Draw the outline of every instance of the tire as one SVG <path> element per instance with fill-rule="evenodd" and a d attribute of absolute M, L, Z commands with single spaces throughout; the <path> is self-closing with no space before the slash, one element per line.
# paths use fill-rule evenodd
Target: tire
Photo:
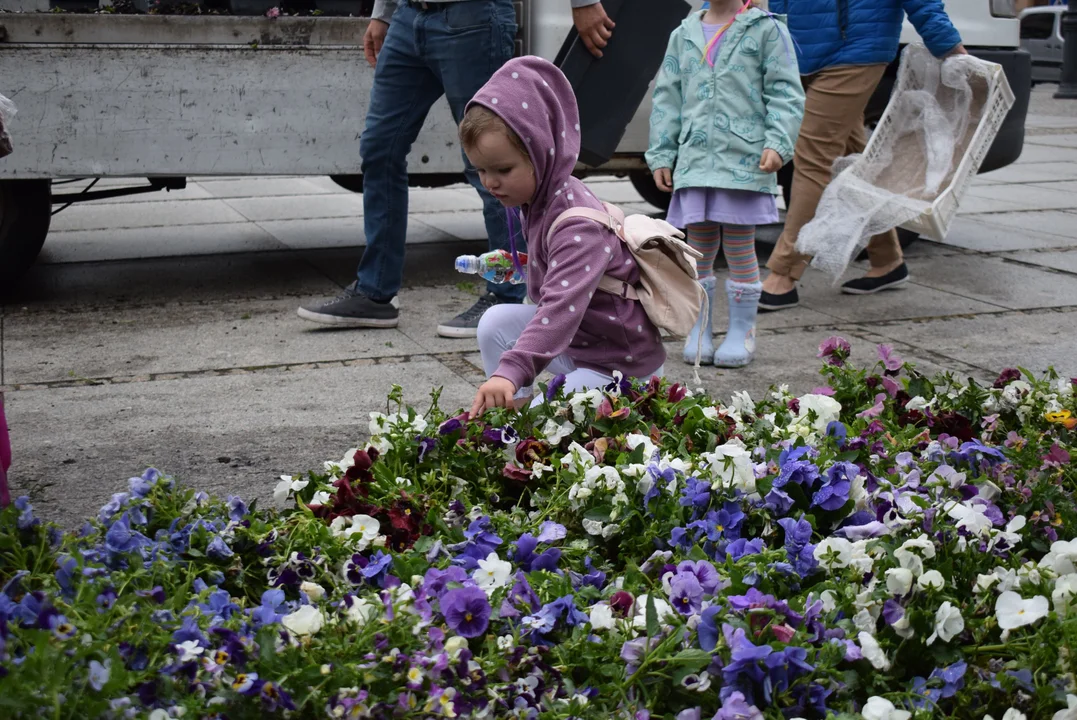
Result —
<path fill-rule="evenodd" d="M 658 208 L 663 212 L 667 212 L 672 198 L 671 194 L 658 189 L 654 182 L 652 174 L 647 171 L 633 171 L 628 174 L 631 183 L 638 193 L 642 196 L 644 200 Z"/>
<path fill-rule="evenodd" d="M 33 263 L 40 251 L 48 233 L 51 220 L 51 180 L 1 180 L 0 185 L 0 295 L 13 288 Z"/>

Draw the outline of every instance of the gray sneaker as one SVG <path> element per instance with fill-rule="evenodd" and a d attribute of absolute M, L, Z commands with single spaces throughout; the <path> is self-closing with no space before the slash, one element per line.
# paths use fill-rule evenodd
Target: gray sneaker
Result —
<path fill-rule="evenodd" d="M 344 328 L 396 328 L 399 321 L 399 311 L 393 303 L 382 303 L 374 301 L 357 290 L 358 280 L 344 289 L 344 294 L 336 298 L 300 307 L 297 312 L 300 318 L 320 324 Z"/>
<path fill-rule="evenodd" d="M 448 338 L 472 338 L 477 336 L 477 329 L 480 319 L 488 309 L 504 302 L 491 293 L 486 293 L 478 298 L 476 302 L 468 309 L 451 319 L 438 325 L 436 334 Z"/>

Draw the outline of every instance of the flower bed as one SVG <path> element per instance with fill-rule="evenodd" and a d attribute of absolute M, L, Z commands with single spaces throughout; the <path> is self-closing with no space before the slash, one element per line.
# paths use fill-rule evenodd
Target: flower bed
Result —
<path fill-rule="evenodd" d="M 153 469 L 136 478 L 79 531 L 65 535 L 37 520 L 24 497 L 0 514 L 0 701 L 6 717 L 295 717 L 774 718 L 838 716 L 898 720 L 915 716 L 1077 719 L 1077 530 L 1074 381 L 1005 371 L 993 387 L 919 375 L 883 346 L 871 371 L 848 366 L 849 343 L 834 337 L 820 347 L 826 386 L 796 399 L 780 386 L 761 402 L 737 392 L 728 405 L 658 381 L 562 397 L 555 380 L 542 407 L 521 415 L 498 410 L 477 421 L 445 415 L 433 401 L 422 413 L 389 396 L 388 414 L 371 417 L 371 445 L 307 475 L 281 478 L 275 494 L 288 510 L 265 510 L 180 487 Z"/>

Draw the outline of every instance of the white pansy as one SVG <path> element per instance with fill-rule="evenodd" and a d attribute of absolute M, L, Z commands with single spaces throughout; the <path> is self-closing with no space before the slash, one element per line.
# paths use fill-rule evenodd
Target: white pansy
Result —
<path fill-rule="evenodd" d="M 997 592 L 1002 593 L 1019 588 L 1021 584 L 1021 580 L 1017 572 L 1012 569 L 999 567 L 993 572 L 998 579 L 998 583 Z"/>
<path fill-rule="evenodd" d="M 932 407 L 936 401 L 936 398 L 933 398 L 929 401 L 918 395 L 909 400 L 906 405 L 906 410 L 911 411 L 917 411 L 921 412 L 928 408 Z"/>
<path fill-rule="evenodd" d="M 327 461 L 323 463 L 326 471 L 331 473 L 336 472 L 344 473 L 354 465 L 354 456 L 359 448 L 351 448 L 346 452 L 344 456 L 339 462 Z"/>
<path fill-rule="evenodd" d="M 878 696 L 874 696 L 869 698 L 861 710 L 861 714 L 865 720 L 908 720 L 912 716 L 911 712 L 898 709 L 893 703 L 886 699 Z"/>
<path fill-rule="evenodd" d="M 558 446 L 565 438 L 570 436 L 576 427 L 570 422 L 558 423 L 552 419 L 548 419 L 540 432 L 544 440 L 552 446 Z"/>
<path fill-rule="evenodd" d="M 1040 566 L 1049 568 L 1058 576 L 1077 573 L 1077 539 L 1068 541 L 1057 541 L 1053 542 L 1048 553 L 1040 560 Z"/>
<path fill-rule="evenodd" d="M 935 545 L 926 534 L 922 534 L 918 537 L 906 541 L 893 552 L 901 567 L 911 570 L 914 575 L 918 576 L 924 572 L 923 560 L 935 558 Z"/>
<path fill-rule="evenodd" d="M 497 638 L 497 648 L 503 652 L 506 652 L 512 649 L 515 645 L 515 638 L 511 635 L 502 635 Z"/>
<path fill-rule="evenodd" d="M 485 559 L 477 561 L 479 566 L 472 574 L 472 580 L 489 595 L 497 589 L 503 587 L 508 581 L 512 574 L 512 567 L 511 563 L 501 560 L 496 552 L 491 552 Z"/>
<path fill-rule="evenodd" d="M 590 624 L 594 630 L 607 630 L 615 628 L 615 620 L 610 606 L 607 603 L 601 602 L 596 604 L 591 608 L 590 615 Z"/>
<path fill-rule="evenodd" d="M 444 647 L 448 655 L 454 660 L 458 658 L 463 649 L 467 647 L 468 643 L 467 639 L 460 636 L 451 636 L 445 643 Z"/>
<path fill-rule="evenodd" d="M 567 452 L 561 459 L 561 465 L 566 469 L 573 471 L 585 471 L 591 468 L 596 464 L 592 453 L 574 441 L 570 445 Z"/>
<path fill-rule="evenodd" d="M 1027 720 L 1027 716 L 1022 712 L 1016 709 L 1011 707 L 1006 710 L 1002 717 L 1002 720 Z"/>
<path fill-rule="evenodd" d="M 576 392 L 569 400 L 569 404 L 572 411 L 575 422 L 580 423 L 585 419 L 587 408 L 596 409 L 600 406 L 604 398 L 604 393 L 598 389 L 594 389 L 583 392 Z"/>
<path fill-rule="evenodd" d="M 820 599 L 822 602 L 822 608 L 825 613 L 832 612 L 837 606 L 837 598 L 834 592 L 830 590 L 825 590 L 820 595 Z"/>
<path fill-rule="evenodd" d="M 325 491 L 316 491 L 308 505 L 324 505 L 330 502 L 331 497 L 329 493 Z"/>
<path fill-rule="evenodd" d="M 852 621 L 855 628 L 859 631 L 874 635 L 876 631 L 877 619 L 872 613 L 865 609 L 859 611 L 853 616 Z"/>
<path fill-rule="evenodd" d="M 852 560 L 853 554 L 853 545 L 848 539 L 837 537 L 828 537 L 818 544 L 813 553 L 815 559 L 826 568 L 831 570 L 848 567 Z"/>
<path fill-rule="evenodd" d="M 814 424 L 810 427 L 819 435 L 825 434 L 828 424 L 839 419 L 841 408 L 841 404 L 832 397 L 819 394 L 809 394 L 799 397 L 797 423 L 806 423 L 810 412 L 814 412 L 815 416 Z"/>
<path fill-rule="evenodd" d="M 713 452 L 705 453 L 701 456 L 715 483 L 714 487 L 719 487 L 731 489 L 738 489 L 747 494 L 756 493 L 756 481 L 750 452 L 742 446 L 729 442 L 715 448 Z"/>
<path fill-rule="evenodd" d="M 914 578 L 912 571 L 906 568 L 893 568 L 885 572 L 887 589 L 894 596 L 902 596 L 906 595 L 910 592 Z"/>
<path fill-rule="evenodd" d="M 891 628 L 901 637 L 905 639 L 911 639 L 915 634 L 915 630 L 911 627 L 911 623 L 909 613 L 906 612 L 902 617 L 891 625 Z"/>
<path fill-rule="evenodd" d="M 937 611 L 935 618 L 934 631 L 926 641 L 929 646 L 937 639 L 947 642 L 964 630 L 964 621 L 959 609 L 953 606 L 949 601 L 944 601 Z"/>
<path fill-rule="evenodd" d="M 935 570 L 928 570 L 921 575 L 917 582 L 920 589 L 925 590 L 931 589 L 940 590 L 945 587 L 945 579 L 939 571 Z"/>
<path fill-rule="evenodd" d="M 344 613 L 347 620 L 357 626 L 362 627 L 377 616 L 378 612 L 378 607 L 374 604 L 364 599 L 354 596 L 348 596 L 344 602 L 345 609 Z"/>
<path fill-rule="evenodd" d="M 987 504 L 963 502 L 952 504 L 948 509 L 947 513 L 949 517 L 956 521 L 956 527 L 966 529 L 972 536 L 984 536 L 992 527 L 992 521 L 986 516 Z"/>
<path fill-rule="evenodd" d="M 1010 549 L 1020 543 L 1022 538 L 1019 531 L 1025 527 L 1026 523 L 1026 518 L 1021 515 L 1017 515 L 1009 521 L 1003 530 L 991 530 L 992 537 L 988 547 L 992 549 L 997 546 L 1000 542 L 1005 542 Z"/>
<path fill-rule="evenodd" d="M 606 539 L 613 536 L 619 532 L 619 526 L 612 523 L 608 524 L 604 524 L 600 521 L 583 518 L 582 525 L 584 529 L 589 535 L 600 536 Z"/>
<path fill-rule="evenodd" d="M 747 391 L 737 391 L 732 394 L 730 404 L 732 408 L 742 415 L 755 414 L 756 405 Z"/>
<path fill-rule="evenodd" d="M 197 640 L 190 640 L 176 644 L 175 649 L 180 663 L 183 663 L 198 659 L 198 658 L 204 651 Z"/>
<path fill-rule="evenodd" d="M 325 589 L 316 583 L 308 581 L 303 581 L 300 585 L 300 590 L 308 596 L 312 602 L 316 602 L 324 597 L 326 593 Z"/>
<path fill-rule="evenodd" d="M 345 538 L 357 544 L 358 551 L 365 550 L 380 534 L 380 522 L 371 516 L 363 514 L 358 514 L 350 517 L 339 516 L 330 523 L 330 529 L 334 537 Z"/>
<path fill-rule="evenodd" d="M 1073 599 L 1077 594 L 1077 575 L 1073 574 L 1055 578 L 1054 588 L 1052 592 L 1052 600 L 1055 611 L 1059 616 L 1064 617 L 1069 616 L 1069 611 L 1073 604 Z"/>
<path fill-rule="evenodd" d="M 616 468 L 609 466 L 596 466 L 589 468 L 585 475 L 585 480 L 591 487 L 602 488 L 609 492 L 623 492 L 626 486 Z"/>
<path fill-rule="evenodd" d="M 640 434 L 629 434 L 625 439 L 627 445 L 630 450 L 635 451 L 638 447 L 643 446 L 643 459 L 650 459 L 657 448 L 648 436 Z"/>
<path fill-rule="evenodd" d="M 634 610 L 633 627 L 642 630 L 646 629 L 646 611 L 649 595 L 643 594 L 637 597 L 633 605 Z M 672 607 L 662 598 L 655 596 L 653 602 L 658 620 L 661 622 L 667 619 L 674 619 L 678 617 Z"/>
<path fill-rule="evenodd" d="M 885 671 L 889 669 L 891 664 L 885 653 L 873 636 L 865 632 L 858 633 L 858 639 L 864 658 L 868 660 L 874 668 Z"/>
<path fill-rule="evenodd" d="M 273 494 L 275 500 L 279 502 L 285 502 L 291 494 L 300 491 L 309 485 L 310 480 L 295 480 L 292 476 L 286 475 L 281 475 L 279 483 L 275 486 Z"/>
<path fill-rule="evenodd" d="M 283 617 L 281 623 L 292 635 L 307 636 L 317 633 L 324 625 L 324 616 L 318 609 L 311 605 L 303 605 L 294 612 Z"/>
<path fill-rule="evenodd" d="M 999 580 L 998 576 L 993 573 L 988 574 L 978 574 L 974 587 L 974 593 L 981 594 L 992 588 L 990 587 Z"/>
<path fill-rule="evenodd" d="M 369 412 L 370 419 L 368 425 L 368 430 L 370 435 L 382 435 L 389 432 L 390 426 L 389 418 L 386 414 L 378 412 Z"/>
<path fill-rule="evenodd" d="M 1026 600 L 1017 593 L 1012 591 L 1007 591 L 1000 594 L 996 601 L 995 612 L 1000 629 L 1009 630 L 1032 624 L 1046 616 L 1049 610 L 1049 602 L 1045 596 L 1037 596 Z"/>
<path fill-rule="evenodd" d="M 1071 694 L 1067 694 L 1066 698 L 1067 702 L 1067 708 L 1056 712 L 1053 716 L 1051 720 L 1077 720 L 1077 695 Z"/>

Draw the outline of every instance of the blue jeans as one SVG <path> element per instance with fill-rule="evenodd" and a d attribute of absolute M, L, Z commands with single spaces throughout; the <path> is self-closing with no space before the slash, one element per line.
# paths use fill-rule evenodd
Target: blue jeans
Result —
<path fill-rule="evenodd" d="M 366 247 L 357 270 L 358 290 L 376 301 L 388 301 L 397 294 L 402 285 L 408 212 L 408 178 L 406 158 L 432 105 L 445 94 L 456 122 L 460 122 L 467 104 L 496 71 L 513 56 L 517 25 L 512 0 L 464 0 L 426 11 L 401 3 L 394 15 L 377 62 L 364 131 L 360 141 L 364 195 Z M 482 197 L 490 250 L 509 248 L 505 208 L 482 187 L 479 176 L 464 156 L 465 176 Z M 527 288 L 522 285 L 489 284 L 488 289 L 504 301 L 521 301 Z M 521 237 L 518 249 L 524 249 Z"/>

